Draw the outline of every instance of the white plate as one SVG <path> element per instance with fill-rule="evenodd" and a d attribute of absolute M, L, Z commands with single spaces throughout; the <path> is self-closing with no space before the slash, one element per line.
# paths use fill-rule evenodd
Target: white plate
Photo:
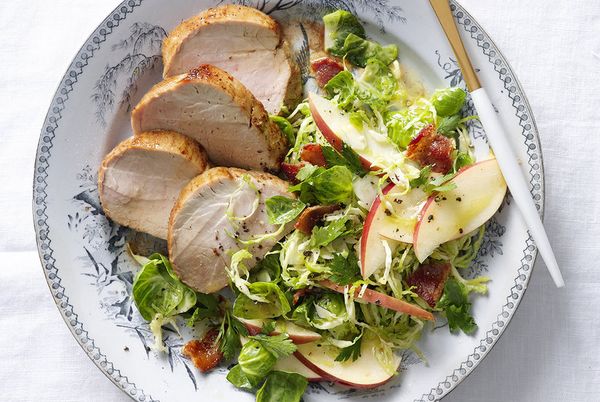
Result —
<path fill-rule="evenodd" d="M 225 379 L 225 367 L 209 375 L 201 375 L 179 352 L 184 341 L 172 333 L 167 336 L 168 354 L 158 355 L 145 348 L 152 341 L 147 326 L 132 303 L 131 284 L 136 266 L 123 251 L 125 242 L 131 240 L 140 243 L 144 238 L 107 220 L 98 205 L 96 189 L 96 170 L 102 158 L 114 145 L 131 134 L 128 112 L 151 84 L 159 80 L 161 70 L 160 45 L 165 34 L 182 20 L 218 2 L 203 0 L 183 0 L 175 2 L 128 0 L 115 9 L 94 32 L 76 55 L 60 84 L 49 110 L 39 141 L 33 191 L 33 212 L 41 262 L 52 294 L 66 323 L 86 353 L 106 376 L 135 400 L 189 401 L 191 397 L 205 401 L 252 400 L 252 395 L 235 390 Z M 492 278 L 488 297 L 475 297 L 473 313 L 480 329 L 472 336 L 451 335 L 441 319 L 436 322 L 437 328 L 425 334 L 420 345 L 428 360 L 427 365 L 408 352 L 404 357 L 402 374 L 377 390 L 356 391 L 325 383 L 309 385 L 305 401 L 327 401 L 375 396 L 381 401 L 430 401 L 443 397 L 467 376 L 486 355 L 505 329 L 524 294 L 536 255 L 536 250 L 515 208 L 507 201 L 488 226 L 480 254 L 470 270 L 472 274 L 484 273 Z M 244 2 L 254 4 L 283 22 L 290 16 L 303 19 L 318 18 L 332 8 L 349 8 L 368 24 L 368 31 L 376 39 L 400 44 L 400 57 L 403 63 L 419 71 L 428 88 L 464 84 L 450 49 L 426 1 L 348 0 L 257 0 Z M 537 129 L 527 100 L 510 66 L 485 32 L 456 2 L 452 7 L 467 47 L 514 144 L 541 214 L 543 209 L 543 168 Z M 485 139 L 481 128 L 474 124 L 470 132 L 481 144 Z M 306 54 L 298 52 L 298 60 L 306 60 Z M 301 34 L 295 48 L 302 48 Z M 145 244 L 149 250 L 160 245 Z"/>

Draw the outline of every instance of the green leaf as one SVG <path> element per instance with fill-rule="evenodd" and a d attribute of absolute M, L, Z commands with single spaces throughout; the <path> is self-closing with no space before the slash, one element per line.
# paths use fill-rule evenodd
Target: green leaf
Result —
<path fill-rule="evenodd" d="M 358 258 L 354 252 L 350 252 L 346 258 L 339 254 L 335 254 L 328 265 L 331 271 L 331 275 L 329 279 L 340 285 L 349 285 L 361 279 L 360 270 L 358 263 Z"/>
<path fill-rule="evenodd" d="M 267 375 L 273 368 L 277 360 L 275 356 L 259 342 L 255 340 L 250 340 L 245 344 L 243 345 L 238 358 L 238 362 L 243 372 L 249 379 L 251 383 L 256 383 Z"/>
<path fill-rule="evenodd" d="M 269 223 L 276 225 L 285 224 L 292 221 L 303 211 L 306 206 L 302 201 L 282 196 L 274 196 L 269 198 L 265 201 L 267 214 L 269 218 Z"/>
<path fill-rule="evenodd" d="M 450 116 L 442 117 L 439 122 L 437 126 L 437 131 L 441 134 L 447 137 L 454 138 L 456 133 L 455 131 L 459 124 L 462 118 L 459 114 L 455 114 Z"/>
<path fill-rule="evenodd" d="M 463 89 L 456 87 L 450 87 L 448 88 L 436 90 L 432 96 L 431 101 L 436 110 L 437 114 L 440 116 L 451 116 L 459 113 L 465 102 L 467 94 Z"/>
<path fill-rule="evenodd" d="M 432 170 L 431 166 L 426 166 L 421 169 L 418 177 L 414 179 L 410 180 L 409 184 L 411 188 L 416 188 L 422 186 L 428 182 L 431 174 Z"/>
<path fill-rule="evenodd" d="M 314 165 L 305 165 L 305 166 L 301 168 L 298 172 L 296 176 L 297 180 L 301 181 L 305 181 L 310 178 L 315 176 L 325 171 L 325 168 L 316 166 Z"/>
<path fill-rule="evenodd" d="M 352 359 L 352 362 L 356 360 L 360 357 L 361 353 L 362 339 L 363 334 L 362 333 L 357 337 L 356 337 L 352 345 L 341 349 L 339 354 L 335 359 L 335 361 L 340 361 L 340 362 Z"/>
<path fill-rule="evenodd" d="M 288 144 L 293 145 L 296 139 L 295 133 L 293 127 L 289 121 L 285 118 L 281 116 L 270 115 L 270 120 L 276 124 L 279 128 L 286 138 L 288 142 Z"/>
<path fill-rule="evenodd" d="M 391 117 L 386 123 L 387 130 L 387 134 L 391 141 L 395 144 L 401 149 L 406 149 L 413 138 L 413 131 L 405 129 L 404 122 L 399 119 Z"/>
<path fill-rule="evenodd" d="M 237 317 L 248 319 L 256 319 L 275 318 L 283 315 L 287 313 L 291 310 L 289 303 L 282 290 L 276 284 L 268 282 L 255 282 L 248 285 L 248 288 L 251 293 L 267 300 L 267 302 L 258 302 L 251 299 L 243 293 L 239 294 L 234 303 L 233 310 L 233 314 Z"/>
<path fill-rule="evenodd" d="M 314 178 L 312 184 L 314 197 L 322 204 L 329 204 L 342 203 L 347 204 L 350 200 L 353 194 L 352 179 L 352 174 L 348 168 L 344 166 L 333 166 L 315 177 Z"/>
<path fill-rule="evenodd" d="M 191 327 L 197 322 L 209 318 L 216 318 L 220 316 L 219 301 L 216 296 L 209 294 L 196 293 L 197 301 L 196 305 L 191 316 L 187 321 L 187 325 Z"/>
<path fill-rule="evenodd" d="M 233 359 L 241 347 L 240 336 L 248 336 L 248 331 L 244 325 L 227 311 L 223 319 L 217 339 L 219 342 L 220 349 L 223 353 L 225 359 L 229 360 Z"/>
<path fill-rule="evenodd" d="M 412 188 L 422 187 L 423 191 L 427 194 L 447 192 L 456 188 L 456 184 L 449 182 L 457 174 L 453 172 L 442 176 L 432 177 L 431 174 L 431 166 L 424 166 L 420 172 L 419 177 L 412 179 L 409 183 Z"/>
<path fill-rule="evenodd" d="M 272 371 L 269 375 L 263 385 L 257 393 L 256 400 L 258 402 L 300 402 L 308 384 L 307 380 L 301 375 L 294 373 L 290 373 L 278 371 Z"/>
<path fill-rule="evenodd" d="M 454 278 L 449 278 L 445 285 L 443 294 L 436 306 L 444 311 L 448 320 L 449 328 L 451 332 L 457 332 L 460 328 L 466 335 L 474 332 L 477 326 L 471 314 L 471 304 L 468 297 L 468 292 L 465 286 Z"/>
<path fill-rule="evenodd" d="M 239 364 L 231 368 L 226 377 L 226 379 L 236 387 L 239 388 L 249 390 L 253 390 L 257 385 L 244 373 Z"/>
<path fill-rule="evenodd" d="M 344 41 L 344 45 L 340 52 L 340 56 L 344 57 L 354 65 L 364 68 L 370 60 L 378 60 L 387 66 L 398 58 L 398 49 L 396 45 L 392 44 L 386 46 L 382 46 L 378 43 L 367 40 L 354 34 L 349 33 Z"/>
<path fill-rule="evenodd" d="M 358 88 L 356 92 L 358 98 L 369 105 L 374 109 L 380 110 L 384 110 L 396 91 L 399 83 L 387 66 L 388 65 L 377 59 L 370 59 L 367 63 L 365 69 L 357 83 Z"/>
<path fill-rule="evenodd" d="M 284 357 L 288 356 L 295 352 L 297 348 L 290 338 L 289 340 L 288 334 L 281 334 L 273 336 L 263 335 L 265 334 L 261 334 L 254 336 L 250 336 L 250 339 L 253 339 L 257 341 L 266 349 L 278 359 Z"/>
<path fill-rule="evenodd" d="M 275 330 L 276 325 L 276 321 L 272 320 L 265 320 L 261 329 L 261 333 L 265 335 L 268 335 Z"/>
<path fill-rule="evenodd" d="M 340 108 L 345 108 L 353 102 L 355 98 L 354 94 L 355 88 L 355 82 L 353 74 L 346 70 L 340 72 L 330 79 L 324 87 L 325 92 L 331 97 L 333 97 L 335 101 Z"/>
<path fill-rule="evenodd" d="M 309 245 L 312 248 L 317 248 L 325 246 L 329 244 L 336 239 L 343 236 L 347 233 L 346 226 L 347 218 L 342 217 L 338 219 L 331 221 L 326 225 L 321 227 L 317 226 L 313 227 L 312 231 L 311 238 Z"/>
<path fill-rule="evenodd" d="M 323 146 L 321 147 L 323 154 L 328 166 L 345 166 L 354 174 L 363 177 L 368 173 L 361 163 L 359 155 L 351 148 L 347 144 L 343 143 L 341 153 L 338 153 L 332 146 Z"/>
<path fill-rule="evenodd" d="M 281 274 L 281 266 L 279 258 L 279 251 L 271 251 L 261 260 L 259 261 L 251 272 L 249 282 L 275 282 L 279 281 Z"/>
<path fill-rule="evenodd" d="M 363 27 L 356 16 L 349 12 L 344 10 L 339 10 L 323 16 L 324 30 L 324 44 L 325 50 L 336 56 L 343 56 L 342 49 L 347 36 L 352 34 L 361 38 L 365 37 L 365 31 Z"/>
<path fill-rule="evenodd" d="M 294 192 L 300 192 L 300 200 L 305 203 L 333 204 L 350 202 L 353 192 L 351 171 L 346 166 L 334 166 L 328 169 L 321 167 L 304 171 L 302 167 L 297 176 L 298 179 L 304 181 L 294 186 L 290 186 L 288 190 Z"/>
<path fill-rule="evenodd" d="M 145 320 L 149 321 L 153 319 L 156 314 L 160 314 L 165 318 L 185 312 L 191 309 L 196 303 L 196 293 L 180 281 L 173 272 L 170 263 L 167 258 L 159 254 L 154 254 L 149 257 L 149 261 L 142 268 L 136 276 L 133 285 L 132 291 L 135 303 L 140 313 Z"/>
<path fill-rule="evenodd" d="M 449 182 L 457 174 L 453 173 L 450 173 L 445 175 L 434 178 L 423 186 L 423 191 L 429 195 L 435 192 L 440 193 L 452 190 L 456 188 L 456 184 Z"/>
<path fill-rule="evenodd" d="M 454 171 L 456 172 L 462 168 L 466 166 L 468 166 L 474 163 L 475 162 L 474 160 L 469 154 L 465 153 L 458 153 L 458 154 L 454 162 Z"/>

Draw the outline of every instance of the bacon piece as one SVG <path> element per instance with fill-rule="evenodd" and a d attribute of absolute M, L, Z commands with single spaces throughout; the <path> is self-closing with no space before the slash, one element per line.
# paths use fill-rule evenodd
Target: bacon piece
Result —
<path fill-rule="evenodd" d="M 311 62 L 311 67 L 315 75 L 316 80 L 319 87 L 323 87 L 336 75 L 340 72 L 344 70 L 343 65 L 337 61 L 329 57 L 324 57 L 315 60 Z"/>
<path fill-rule="evenodd" d="M 201 340 L 191 340 L 183 347 L 182 354 L 192 360 L 194 364 L 201 372 L 205 373 L 211 370 L 217 366 L 222 358 L 224 354 L 220 351 L 217 339 L 219 332 L 217 328 L 211 328 L 204 336 Z"/>
<path fill-rule="evenodd" d="M 297 305 L 299 302 L 309 291 L 309 290 L 305 288 L 296 291 L 293 296 L 293 305 Z"/>
<path fill-rule="evenodd" d="M 451 155 L 454 148 L 452 141 L 448 138 L 440 134 L 438 134 L 434 125 L 430 124 L 423 128 L 415 138 L 409 143 L 406 156 L 410 159 L 417 162 L 422 166 L 431 165 L 433 172 L 446 174 L 452 167 L 452 159 Z"/>
<path fill-rule="evenodd" d="M 280 164 L 281 172 L 282 170 L 288 179 L 288 180 L 295 184 L 299 182 L 296 178 L 296 176 L 301 168 L 305 166 L 305 163 L 293 164 L 283 162 Z"/>
<path fill-rule="evenodd" d="M 306 234 L 311 234 L 313 227 L 326 215 L 340 209 L 340 205 L 336 204 L 330 205 L 322 205 L 312 206 L 307 208 L 302 212 L 295 225 L 295 228 L 302 232 Z"/>
<path fill-rule="evenodd" d="M 326 167 L 327 163 L 323 153 L 321 145 L 312 143 L 304 145 L 301 151 L 300 156 L 301 159 L 314 165 L 319 166 Z"/>
<path fill-rule="evenodd" d="M 429 304 L 433 308 L 442 296 L 445 284 L 450 274 L 451 266 L 449 263 L 437 263 L 433 264 L 426 264 L 420 265 L 407 279 L 408 286 L 414 286 L 413 291 Z"/>

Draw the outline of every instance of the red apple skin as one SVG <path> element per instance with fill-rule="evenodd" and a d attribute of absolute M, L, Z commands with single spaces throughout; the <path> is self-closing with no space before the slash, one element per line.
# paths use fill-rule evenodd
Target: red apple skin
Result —
<path fill-rule="evenodd" d="M 320 335 L 310 336 L 300 336 L 292 334 L 287 334 L 294 344 L 303 344 L 307 343 L 314 342 L 320 339 L 321 337 Z M 260 334 L 262 330 L 262 328 L 245 321 L 240 321 L 247 329 L 250 336 L 254 336 Z M 270 336 L 277 335 L 281 333 L 278 331 L 274 331 L 269 334 Z"/>
<path fill-rule="evenodd" d="M 376 388 L 386 383 L 395 376 L 391 376 L 384 381 L 378 383 L 372 384 L 356 384 L 345 381 L 344 380 L 331 375 L 314 364 L 307 358 L 299 352 L 294 352 L 294 356 L 299 360 L 307 367 L 322 377 L 321 381 L 328 381 L 333 382 L 344 385 L 354 388 L 361 389 L 369 389 Z"/>
<path fill-rule="evenodd" d="M 339 152 L 341 152 L 343 148 L 343 142 L 329 127 L 315 106 L 310 95 L 309 96 L 309 107 L 314 120 L 318 128 L 325 138 L 332 146 L 335 149 Z M 375 171 L 380 170 L 380 167 L 374 165 L 369 161 L 360 155 L 359 156 L 360 162 L 364 169 L 369 170 Z"/>
<path fill-rule="evenodd" d="M 403 313 L 426 320 L 433 321 L 434 317 L 432 313 L 425 310 L 418 306 L 395 298 L 373 290 L 371 289 L 366 289 L 361 297 L 359 297 L 360 289 L 356 289 L 354 297 L 364 301 L 370 303 Z M 323 286 L 329 289 L 344 294 L 344 286 L 338 285 L 328 280 L 319 282 L 319 285 Z"/>
<path fill-rule="evenodd" d="M 380 196 L 377 196 L 372 205 L 367 216 L 363 227 L 363 231 L 360 242 L 360 249 L 361 273 L 364 279 L 367 279 L 369 275 L 365 275 L 365 265 L 367 249 L 368 240 L 372 232 L 370 229 L 374 219 L 378 211 L 381 201 Z M 394 188 L 394 184 L 390 182 L 381 192 L 385 195 Z"/>

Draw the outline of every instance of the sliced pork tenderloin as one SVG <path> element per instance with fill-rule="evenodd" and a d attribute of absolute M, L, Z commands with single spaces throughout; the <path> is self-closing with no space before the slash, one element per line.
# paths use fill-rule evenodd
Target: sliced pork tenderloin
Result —
<path fill-rule="evenodd" d="M 271 122 L 263 106 L 240 82 L 224 71 L 211 65 L 202 65 L 188 73 L 170 77 L 154 86 L 142 99 L 134 109 L 131 116 L 132 127 L 135 134 L 156 129 L 177 131 L 198 141 L 206 150 L 211 161 L 218 165 L 231 166 L 259 170 L 277 171 L 281 160 L 287 149 L 287 142 L 277 125 Z"/>
<path fill-rule="evenodd" d="M 265 206 L 265 200 L 276 195 L 294 198 L 293 194 L 287 191 L 288 183 L 270 174 L 233 168 L 216 167 L 208 170 L 194 179 L 182 190 L 170 216 L 168 240 L 169 255 L 175 272 L 184 283 L 201 293 L 214 293 L 229 284 L 226 268 L 230 263 L 232 254 L 242 248 L 248 247 L 254 258 L 244 261 L 247 267 L 252 267 L 285 235 L 293 229 L 293 224 L 288 225 L 280 232 L 277 225 L 269 224 Z M 247 241 L 269 233 L 277 233 L 257 244 L 244 245 L 240 240 Z"/>
<path fill-rule="evenodd" d="M 281 30 L 277 22 L 269 16 L 254 8 L 236 5 L 226 5 L 209 9 L 183 22 L 174 29 L 163 42 L 162 50 L 164 67 L 163 74 L 164 78 L 184 73 L 201 64 L 209 64 L 214 65 L 228 72 L 242 82 L 263 104 L 269 114 L 279 114 L 283 105 L 291 109 L 302 99 L 302 88 L 300 71 L 292 57 L 289 45 L 282 37 Z"/>
<path fill-rule="evenodd" d="M 120 224 L 162 239 L 166 239 L 170 212 L 182 188 L 192 179 L 207 169 L 208 161 L 206 154 L 199 144 L 186 136 L 174 132 L 159 131 L 155 132 L 143 132 L 122 142 L 105 157 L 100 167 L 98 177 L 98 192 L 105 215 Z"/>

